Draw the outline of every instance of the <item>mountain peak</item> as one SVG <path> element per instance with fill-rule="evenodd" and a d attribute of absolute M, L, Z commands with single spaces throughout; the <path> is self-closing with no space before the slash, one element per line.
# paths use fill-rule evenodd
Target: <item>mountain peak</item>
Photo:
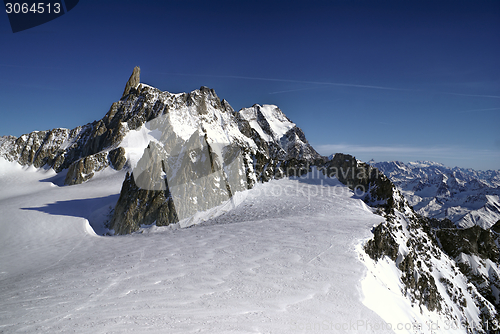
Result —
<path fill-rule="evenodd" d="M 140 68 L 141 67 L 137 66 L 135 67 L 134 67 L 133 71 L 129 79 L 126 84 L 125 89 L 123 93 L 122 98 L 126 96 L 130 91 L 131 89 L 136 87 L 140 82 Z"/>
<path fill-rule="evenodd" d="M 430 161 L 424 160 L 426 161 L 418 160 L 417 161 L 409 162 L 408 165 L 414 167 L 421 168 L 432 167 L 430 166 L 437 167 L 444 167 L 446 166 L 441 163 Z"/>

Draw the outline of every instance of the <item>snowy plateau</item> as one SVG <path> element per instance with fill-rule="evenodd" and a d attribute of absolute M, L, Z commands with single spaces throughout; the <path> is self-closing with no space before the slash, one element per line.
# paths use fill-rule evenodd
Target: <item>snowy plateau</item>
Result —
<path fill-rule="evenodd" d="M 241 203 L 231 211 L 218 213 L 214 219 L 207 218 L 202 224 L 187 229 L 176 226 L 143 228 L 139 233 L 125 236 L 103 237 L 95 234 L 90 224 L 98 229 L 106 217 L 107 207 L 115 201 L 124 176 L 123 172 L 104 171 L 85 184 L 71 186 L 57 186 L 59 176 L 52 170 L 36 170 L 3 160 L 1 166 L 1 282 L 0 331 L 29 333 L 34 332 L 123 333 L 132 332 L 183 333 L 280 333 L 309 332 L 306 328 L 346 326 L 353 322 L 364 333 L 366 326 L 379 325 L 384 321 L 363 304 L 360 280 L 367 272 L 354 250 L 360 239 L 369 237 L 370 227 L 383 221 L 361 201 L 352 198 L 352 192 L 335 180 L 313 183 L 284 179 L 263 184 L 241 194 Z"/>
<path fill-rule="evenodd" d="M 139 68 L 134 69 L 122 96 L 101 120 L 76 128 L 38 131 L 18 137 L 0 137 L 0 333 L 443 333 L 489 333 L 499 328 L 500 280 L 498 241 L 500 226 L 457 228 L 440 226 L 441 222 L 417 214 L 403 194 L 383 173 L 351 156 L 339 153 L 329 159 L 318 154 L 308 143 L 303 133 L 276 105 L 257 105 L 237 111 L 205 86 L 190 93 L 171 94 L 139 82 Z"/>

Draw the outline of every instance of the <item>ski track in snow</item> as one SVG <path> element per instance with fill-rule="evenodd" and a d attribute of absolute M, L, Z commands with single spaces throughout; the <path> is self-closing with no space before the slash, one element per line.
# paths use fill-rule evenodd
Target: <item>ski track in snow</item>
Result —
<path fill-rule="evenodd" d="M 375 215 L 359 200 L 352 198 L 352 193 L 335 180 L 328 180 L 329 186 L 315 182 L 285 179 L 257 185 L 255 189 L 245 192 L 246 196 L 240 205 L 228 212 L 198 225 L 187 228 L 152 227 L 128 236 L 101 237 L 88 230 L 88 219 L 92 213 L 81 209 L 83 199 L 98 199 L 104 208 L 120 190 L 124 172 L 102 172 L 85 184 L 61 188 L 48 181 L 56 175 L 53 171 L 28 170 L 0 160 L 0 225 L 3 232 L 0 239 L 0 332 L 31 333 L 35 332 L 126 333 L 279 333 L 372 332 L 370 326 L 383 323 L 382 319 L 362 303 L 360 282 L 366 271 L 355 250 L 361 239 L 369 237 L 371 227 L 384 219 Z"/>

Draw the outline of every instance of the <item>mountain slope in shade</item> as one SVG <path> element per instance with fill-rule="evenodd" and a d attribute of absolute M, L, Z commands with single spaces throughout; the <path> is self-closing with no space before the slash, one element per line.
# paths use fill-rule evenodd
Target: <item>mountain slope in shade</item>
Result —
<path fill-rule="evenodd" d="M 497 222 L 500 218 L 500 171 L 477 171 L 470 169 L 456 168 L 450 168 L 434 162 L 411 162 L 407 164 L 398 161 L 384 162 L 371 162 L 370 163 L 386 175 L 402 190 L 404 195 L 416 211 L 423 216 L 440 219 L 447 218 L 460 227 L 470 227 L 477 225 L 487 229 Z"/>

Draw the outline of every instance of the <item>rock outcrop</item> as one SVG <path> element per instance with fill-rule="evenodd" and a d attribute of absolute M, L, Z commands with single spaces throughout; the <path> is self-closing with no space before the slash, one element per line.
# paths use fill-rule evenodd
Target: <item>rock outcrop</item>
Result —
<path fill-rule="evenodd" d="M 498 263 L 500 254 L 497 246 L 495 242 L 495 237 L 490 230 L 485 230 L 478 226 L 472 226 L 474 227 L 464 229 L 456 228 L 451 228 L 437 229 L 435 234 L 444 251 L 451 256 L 455 258 L 459 256 L 462 253 L 470 255 L 476 255 L 484 259 L 489 259 L 494 262 Z"/>
<path fill-rule="evenodd" d="M 119 199 L 115 207 L 113 217 L 109 227 L 114 230 L 115 234 L 128 234 L 137 230 L 139 225 L 149 225 L 154 224 L 157 226 L 164 226 L 178 222 L 174 204 L 168 190 L 162 190 L 152 191 L 139 188 L 136 184 L 133 175 L 127 172 L 126 177 L 123 183 Z"/>
<path fill-rule="evenodd" d="M 396 241 L 395 236 L 391 232 L 390 228 L 387 224 L 383 223 L 376 226 L 372 231 L 374 235 L 372 239 L 368 240 L 364 247 L 366 252 L 372 259 L 377 260 L 384 256 L 388 256 L 391 260 L 396 261 L 398 255 L 399 247 L 398 243 Z"/>
<path fill-rule="evenodd" d="M 477 226 L 466 229 L 457 228 L 448 220 L 440 220 L 420 216 L 416 214 L 398 189 L 392 184 L 392 200 L 386 201 L 392 204 L 377 212 L 385 217 L 385 221 L 373 229 L 373 237 L 364 244 L 364 252 L 376 263 L 384 258 L 390 261 L 394 269 L 400 272 L 401 294 L 421 309 L 425 308 L 431 312 L 436 312 L 445 316 L 450 323 L 461 324 L 466 327 L 475 328 L 477 333 L 487 333 L 488 326 L 498 326 L 500 311 L 500 278 L 498 242 L 499 235 L 493 231 L 485 230 Z"/>
<path fill-rule="evenodd" d="M 66 175 L 65 182 L 66 185 L 71 185 L 83 183 L 93 177 L 95 173 L 100 171 L 109 166 L 108 156 L 108 152 L 100 152 L 95 154 L 89 155 L 76 161 L 72 164 L 70 166 Z"/>
<path fill-rule="evenodd" d="M 122 95 L 122 98 L 129 94 L 129 93 L 132 88 L 136 88 L 137 86 L 140 82 L 140 67 L 136 66 L 135 68 L 134 66 L 133 72 L 130 77 L 126 84 L 124 91 Z"/>
<path fill-rule="evenodd" d="M 329 157 L 329 159 L 321 161 L 316 161 L 316 163 L 322 171 L 330 177 L 334 176 L 341 182 L 353 190 L 355 195 L 365 201 L 368 205 L 381 208 L 388 212 L 393 209 L 393 191 L 394 185 L 387 177 L 376 168 L 370 165 L 357 160 L 356 158 L 350 155 L 341 153 L 337 153 Z"/>

